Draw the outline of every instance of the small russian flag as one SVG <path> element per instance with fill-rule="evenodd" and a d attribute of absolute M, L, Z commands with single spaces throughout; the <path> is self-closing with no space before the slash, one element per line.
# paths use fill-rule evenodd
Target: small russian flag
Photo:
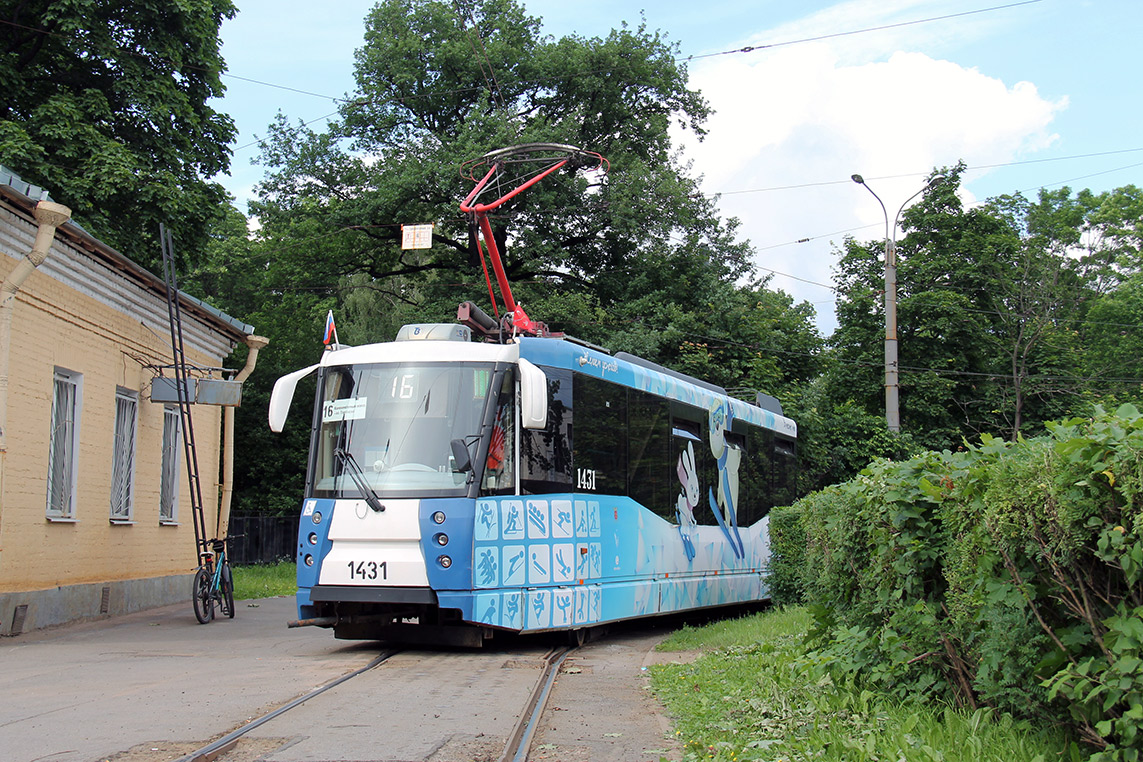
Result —
<path fill-rule="evenodd" d="M 328 346 L 332 340 L 335 345 L 339 344 L 337 336 L 332 310 L 329 310 L 326 321 L 324 335 L 323 343 Z"/>

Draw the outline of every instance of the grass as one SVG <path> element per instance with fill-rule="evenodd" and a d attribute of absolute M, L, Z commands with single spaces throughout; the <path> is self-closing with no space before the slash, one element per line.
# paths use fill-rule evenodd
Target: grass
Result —
<path fill-rule="evenodd" d="M 294 595 L 296 591 L 296 570 L 295 561 L 285 560 L 272 564 L 245 565 L 232 567 L 236 600 L 241 600 Z"/>
<path fill-rule="evenodd" d="M 661 644 L 660 650 L 701 650 L 705 653 L 691 664 L 666 664 L 652 667 L 652 687 L 676 719 L 675 728 L 688 762 L 701 760 L 791 762 L 830 760 L 850 762 L 1035 762 L 1080 760 L 1086 757 L 1062 735 L 987 709 L 968 711 L 949 707 L 896 702 L 852 685 L 837 685 L 817 668 L 801 642 L 811 619 L 803 608 L 779 609 L 699 628 L 685 627 Z"/>

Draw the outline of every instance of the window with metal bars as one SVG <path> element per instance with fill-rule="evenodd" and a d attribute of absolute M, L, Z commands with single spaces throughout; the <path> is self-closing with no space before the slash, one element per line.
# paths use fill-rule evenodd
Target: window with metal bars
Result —
<path fill-rule="evenodd" d="M 77 475 L 78 427 L 81 396 L 81 374 L 56 368 L 54 375 L 54 385 L 48 460 L 46 514 L 49 519 L 75 519 L 75 491 Z"/>
<path fill-rule="evenodd" d="M 132 520 L 134 467 L 135 460 L 138 401 L 136 393 L 128 390 L 120 389 L 116 391 L 116 409 L 113 448 L 113 457 L 110 502 L 110 519 L 114 522 L 123 522 Z"/>
<path fill-rule="evenodd" d="M 179 471 L 179 454 L 181 430 L 180 414 L 178 408 L 168 407 L 164 410 L 159 520 L 161 524 L 177 524 L 177 507 L 179 491 L 178 485 Z"/>

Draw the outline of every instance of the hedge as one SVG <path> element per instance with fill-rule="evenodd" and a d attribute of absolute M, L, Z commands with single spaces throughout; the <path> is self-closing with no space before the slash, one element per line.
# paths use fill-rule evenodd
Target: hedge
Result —
<path fill-rule="evenodd" d="M 1098 408 L 1094 417 L 1049 424 L 1047 437 L 1008 442 L 989 437 L 958 452 L 926 453 L 905 462 L 877 461 L 850 482 L 808 496 L 790 508 L 774 511 L 771 528 L 774 551 L 771 582 L 777 602 L 809 601 L 815 613 L 816 658 L 828 671 L 902 697 L 942 699 L 973 707 L 987 706 L 1052 723 L 1063 718 L 1093 751 L 1092 762 L 1143 760 L 1143 579 L 1143 415 L 1131 404 L 1110 414 Z"/>

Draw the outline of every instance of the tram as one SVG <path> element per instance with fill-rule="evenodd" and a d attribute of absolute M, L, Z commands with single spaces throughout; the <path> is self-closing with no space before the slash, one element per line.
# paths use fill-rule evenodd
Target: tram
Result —
<path fill-rule="evenodd" d="M 497 632 L 566 631 L 577 641 L 591 628 L 626 619 L 768 599 L 768 511 L 793 500 L 797 428 L 773 398 L 761 395 L 751 403 L 731 396 L 723 389 L 622 352 L 614 354 L 533 323 L 514 302 L 495 255 L 492 259 L 507 310 L 499 322 L 468 301 L 458 308 L 458 323 L 406 325 L 392 342 L 326 350 L 319 363 L 278 379 L 270 401 L 269 426 L 282 431 L 298 381 L 317 373 L 311 445 L 297 545 L 297 625 L 331 627 L 336 638 L 427 642 L 477 646 Z"/>

